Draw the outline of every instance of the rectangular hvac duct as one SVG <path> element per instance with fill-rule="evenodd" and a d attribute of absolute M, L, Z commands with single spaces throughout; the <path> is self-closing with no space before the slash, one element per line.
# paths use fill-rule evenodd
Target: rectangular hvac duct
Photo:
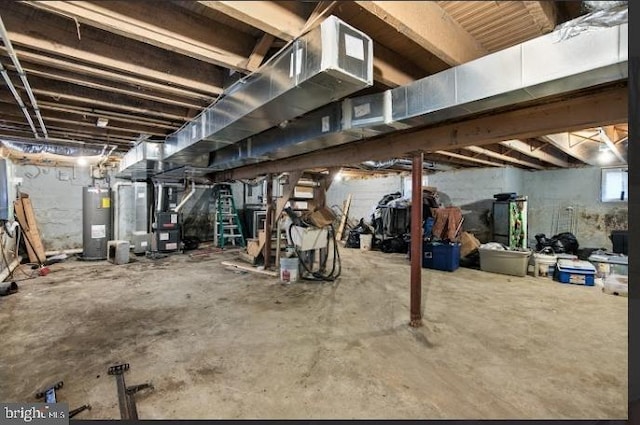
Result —
<path fill-rule="evenodd" d="M 567 39 L 559 40 L 559 32 L 554 32 L 486 56 L 392 90 L 392 121 L 406 124 L 410 126 L 425 125 L 505 106 L 565 93 L 628 78 L 627 51 L 628 23 L 606 28 L 597 28 Z"/>
<path fill-rule="evenodd" d="M 163 158 L 163 143 L 146 141 L 142 141 L 126 153 L 121 160 L 119 166 L 119 170 L 115 177 L 135 180 L 146 180 L 146 178 L 160 171 L 162 166 L 161 161 Z"/>
<path fill-rule="evenodd" d="M 365 34 L 350 26 L 334 16 L 330 16 L 317 27 L 296 40 L 266 63 L 256 72 L 242 80 L 218 101 L 206 109 L 197 117 L 166 139 L 165 160 L 176 165 L 208 166 L 209 153 L 247 138 L 325 105 L 373 84 L 373 61 L 372 40 Z"/>
<path fill-rule="evenodd" d="M 452 118 L 461 118 L 497 108 L 554 95 L 559 95 L 590 87 L 624 80 L 628 78 L 627 51 L 628 23 L 605 28 L 596 28 L 568 39 L 558 40 L 558 32 L 551 33 L 424 78 L 407 85 L 376 94 L 347 99 L 327 106 L 294 122 L 290 128 L 273 128 L 240 143 L 235 149 L 227 148 L 212 156 L 211 171 L 224 170 L 248 163 L 292 156 L 401 129 L 440 123 Z M 338 126 L 330 125 L 326 132 L 319 123 L 324 116 L 331 116 L 338 112 L 342 115 Z"/>

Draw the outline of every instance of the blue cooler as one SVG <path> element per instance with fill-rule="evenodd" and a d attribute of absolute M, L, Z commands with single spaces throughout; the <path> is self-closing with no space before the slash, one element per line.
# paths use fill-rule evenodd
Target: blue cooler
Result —
<path fill-rule="evenodd" d="M 564 283 L 579 284 L 589 286 L 594 286 L 594 280 L 596 272 L 594 265 L 587 261 L 564 259 L 559 259 L 557 263 L 555 277 L 559 282 Z"/>
<path fill-rule="evenodd" d="M 459 267 L 460 253 L 460 243 L 451 244 L 437 243 L 439 242 L 428 243 L 424 242 L 423 247 L 422 267 L 427 268 L 445 271 L 454 271 Z"/>

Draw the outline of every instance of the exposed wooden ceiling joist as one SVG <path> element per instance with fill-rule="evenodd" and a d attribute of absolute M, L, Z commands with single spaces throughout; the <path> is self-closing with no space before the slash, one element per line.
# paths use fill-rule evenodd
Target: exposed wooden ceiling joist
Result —
<path fill-rule="evenodd" d="M 528 156 L 554 165 L 560 167 L 566 168 L 571 166 L 570 163 L 540 149 L 536 149 L 528 143 L 520 140 L 510 140 L 501 142 L 502 145 Z"/>
<path fill-rule="evenodd" d="M 613 140 L 617 140 L 618 138 L 614 126 L 603 126 L 600 135 L 602 140 L 611 151 L 621 163 L 626 164 L 627 162 L 623 156 L 618 149 Z"/>
<path fill-rule="evenodd" d="M 368 160 L 383 160 L 404 155 L 410 152 L 419 150 L 431 152 L 474 145 L 484 145 L 517 138 L 535 137 L 544 134 L 552 134 L 565 130 L 575 130 L 625 122 L 628 114 L 628 91 L 626 85 L 605 88 L 601 88 L 599 92 L 575 94 L 573 98 L 554 101 L 549 100 L 546 104 L 524 107 L 520 109 L 472 119 L 459 123 L 450 124 L 409 132 L 400 132 L 374 139 L 360 141 L 291 158 L 237 168 L 216 174 L 215 179 L 225 179 L 251 178 L 261 174 L 358 163 Z"/>
<path fill-rule="evenodd" d="M 80 126 L 94 128 L 96 127 L 97 117 L 91 117 L 76 115 L 58 111 L 46 110 L 43 108 L 41 111 L 44 122 L 48 127 L 50 122 L 55 123 L 63 123 L 70 124 L 69 128 L 73 128 L 73 126 Z M 134 125 L 123 121 L 110 119 L 107 128 L 120 131 L 127 133 L 137 134 L 144 133 L 156 136 L 164 136 L 166 132 L 154 126 L 145 125 L 140 123 Z M 0 102 L 0 115 L 6 119 L 10 118 L 21 123 L 25 122 L 24 116 L 21 114 L 20 110 L 13 105 Z"/>
<path fill-rule="evenodd" d="M 114 86 L 111 82 L 71 72 L 40 65 L 34 65 L 26 63 L 22 67 L 29 76 L 29 79 L 48 79 L 73 84 L 78 86 L 111 92 L 133 97 L 185 108 L 204 108 L 208 104 L 199 100 L 181 98 L 171 95 L 162 94 L 134 88 L 127 85 L 123 86 Z M 15 66 L 6 63 L 5 67 L 10 70 L 15 71 Z"/>
<path fill-rule="evenodd" d="M 65 104 L 57 102 L 38 101 L 39 109 L 46 110 L 60 111 L 66 113 L 84 116 L 98 117 L 102 117 L 135 124 L 139 123 L 165 129 L 174 130 L 179 128 L 183 122 L 169 121 L 156 119 L 130 113 L 122 113 L 89 107 L 71 104 Z"/>
<path fill-rule="evenodd" d="M 176 6 L 167 1 L 154 3 L 152 14 L 144 2 L 116 1 L 103 2 L 71 1 L 29 1 L 29 5 L 75 19 L 84 24 L 187 56 L 209 63 L 244 72 L 244 66 L 254 44 L 253 38 L 226 25 L 213 22 L 198 15 L 185 13 Z"/>
<path fill-rule="evenodd" d="M 200 3 L 214 10 L 251 25 L 267 33 L 284 40 L 289 41 L 301 35 L 307 21 L 305 15 L 306 11 L 302 2 L 242 1 L 201 1 Z M 405 58 L 390 50 L 374 42 L 374 77 L 376 81 L 390 87 L 407 84 L 420 76 L 419 70 Z"/>
<path fill-rule="evenodd" d="M 38 98 L 47 101 L 52 101 L 66 100 L 102 108 L 129 112 L 172 120 L 183 121 L 195 116 L 198 111 L 189 112 L 187 108 L 179 107 L 146 100 L 137 99 L 115 93 L 111 93 L 61 82 L 29 77 L 33 92 Z M 23 90 L 19 84 L 15 86 Z"/>
<path fill-rule="evenodd" d="M 598 165 L 598 160 L 590 155 L 584 154 L 581 150 L 576 148 L 576 136 L 571 134 L 568 132 L 560 133 L 541 135 L 538 139 L 551 145 L 572 157 L 586 164 L 593 165 Z"/>
<path fill-rule="evenodd" d="M 269 49 L 272 45 L 275 38 L 273 35 L 265 33 L 260 39 L 254 48 L 246 63 L 246 69 L 250 71 L 254 71 L 258 69 L 262 63 Z"/>
<path fill-rule="evenodd" d="M 166 94 L 180 98 L 195 99 L 201 102 L 211 103 L 222 90 L 221 88 L 216 91 L 209 94 L 205 94 L 178 87 L 168 85 L 114 71 L 103 69 L 93 65 L 84 65 L 80 63 L 50 56 L 45 54 L 17 48 L 15 51 L 22 65 L 33 64 L 38 64 L 64 71 L 69 71 L 84 76 L 101 78 L 128 87 L 133 87 L 139 90 L 145 90 L 155 92 L 162 96 Z M 4 49 L 1 45 L 0 49 Z"/>
<path fill-rule="evenodd" d="M 173 53 L 116 35 L 109 36 L 106 32 L 87 26 L 81 27 L 80 38 L 74 21 L 12 2 L 10 7 L 3 9 L 2 17 L 12 43 L 18 46 L 24 46 L 46 53 L 53 54 L 99 67 L 124 72 L 168 84 L 206 93 L 220 92 L 222 85 L 222 74 L 220 69 L 214 65 L 206 65 L 192 58 Z M 24 23 L 33 20 L 39 24 L 27 27 Z"/>
<path fill-rule="evenodd" d="M 528 161 L 526 161 L 493 151 L 492 150 L 475 146 L 468 146 L 463 149 L 497 159 L 504 161 L 524 166 L 530 168 L 541 170 L 546 168 L 542 166 Z"/>
<path fill-rule="evenodd" d="M 457 153 L 449 151 L 439 150 L 434 152 L 441 155 L 448 156 L 466 161 L 473 162 L 489 166 L 500 167 L 504 167 L 505 164 L 495 162 L 483 159 Z"/>
<path fill-rule="evenodd" d="M 555 2 L 547 1 L 522 1 L 534 21 L 543 33 L 549 32 L 553 30 L 557 24 L 558 20 L 558 11 Z"/>
<path fill-rule="evenodd" d="M 463 28 L 455 21 L 435 2 L 397 1 L 356 1 L 358 5 L 371 14 L 386 22 L 393 29 L 401 33 L 448 64 L 453 65 L 464 63 L 487 54 L 487 50 L 479 43 Z"/>

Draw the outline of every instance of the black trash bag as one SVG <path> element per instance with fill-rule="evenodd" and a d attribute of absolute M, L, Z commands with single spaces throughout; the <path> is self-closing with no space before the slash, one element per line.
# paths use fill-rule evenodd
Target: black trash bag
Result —
<path fill-rule="evenodd" d="M 552 240 L 559 241 L 562 245 L 564 249 L 564 252 L 570 254 L 577 255 L 578 253 L 579 244 L 576 237 L 572 233 L 568 232 L 564 232 L 557 235 L 553 236 Z"/>
<path fill-rule="evenodd" d="M 387 253 L 407 253 L 409 245 L 403 236 L 399 236 L 392 238 L 383 240 L 380 245 L 380 251 Z"/>
<path fill-rule="evenodd" d="M 554 253 L 565 253 L 577 255 L 579 246 L 579 244 L 575 236 L 569 232 L 564 232 L 547 239 L 544 234 L 536 234 L 535 237 L 537 242 L 535 250 L 540 251 L 546 247 L 550 247 Z"/>
<path fill-rule="evenodd" d="M 360 248 L 360 234 L 372 234 L 371 230 L 364 222 L 364 218 L 361 218 L 357 226 L 350 231 L 345 245 L 346 248 Z"/>

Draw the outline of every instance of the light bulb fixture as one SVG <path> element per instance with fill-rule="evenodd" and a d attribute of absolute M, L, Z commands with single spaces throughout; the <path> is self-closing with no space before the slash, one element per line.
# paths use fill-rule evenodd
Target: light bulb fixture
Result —
<path fill-rule="evenodd" d="M 107 126 L 109 121 L 107 118 L 102 117 L 98 117 L 96 124 L 97 127 L 101 127 L 103 128 Z"/>
<path fill-rule="evenodd" d="M 343 178 L 342 174 L 343 173 L 339 172 L 334 176 L 334 181 L 341 181 Z"/>
<path fill-rule="evenodd" d="M 86 166 L 88 163 L 86 158 L 84 157 L 78 157 L 77 160 L 77 164 L 80 166 Z"/>
<path fill-rule="evenodd" d="M 598 158 L 600 162 L 606 164 L 606 163 L 610 163 L 612 161 L 614 157 L 613 152 L 609 149 L 605 149 L 607 150 L 600 150 Z"/>

